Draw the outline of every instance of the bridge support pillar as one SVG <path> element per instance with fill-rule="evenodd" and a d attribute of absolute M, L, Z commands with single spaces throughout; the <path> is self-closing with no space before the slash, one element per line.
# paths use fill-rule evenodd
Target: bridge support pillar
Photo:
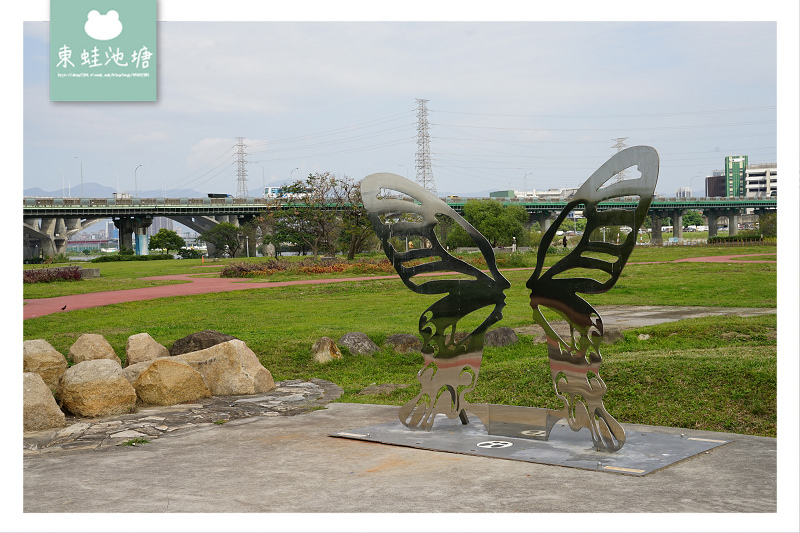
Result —
<path fill-rule="evenodd" d="M 703 215 L 707 218 L 709 231 L 708 232 L 708 236 L 709 238 L 717 236 L 718 232 L 718 220 L 724 213 L 723 211 L 716 209 L 707 209 L 703 211 Z"/>
<path fill-rule="evenodd" d="M 654 211 L 650 211 L 651 221 L 651 244 L 654 245 L 661 246 L 663 243 L 662 231 L 661 231 L 663 219 L 661 214 Z"/>
<path fill-rule="evenodd" d="M 148 239 L 146 232 L 147 228 L 152 224 L 153 218 L 150 216 L 136 216 L 134 217 L 114 219 L 114 225 L 119 229 L 119 238 L 120 248 L 124 247 L 128 249 L 133 250 L 136 255 L 149 255 Z"/>
<path fill-rule="evenodd" d="M 134 217 L 133 227 L 135 240 L 134 245 L 134 250 L 136 255 L 149 255 L 149 239 L 146 233 L 148 228 L 152 223 L 152 217 Z"/>
<path fill-rule="evenodd" d="M 54 257 L 59 254 L 66 254 L 68 241 L 71 236 L 99 220 L 93 218 L 84 220 L 76 217 L 47 217 L 43 218 L 29 217 L 23 217 L 23 240 L 24 258 L 29 259 L 40 257 Z"/>
<path fill-rule="evenodd" d="M 43 256 L 43 252 L 41 243 L 41 239 L 36 238 L 32 238 L 25 232 L 23 232 L 23 259 L 29 259 L 40 258 Z"/>
<path fill-rule="evenodd" d="M 119 240 L 120 250 L 124 248 L 131 250 L 134 250 L 132 235 L 133 231 L 133 220 L 130 218 L 117 218 L 113 220 L 115 226 L 118 230 L 119 234 Z"/>
<path fill-rule="evenodd" d="M 728 236 L 734 236 L 738 234 L 738 227 L 739 217 L 741 214 L 740 210 L 732 209 L 727 212 L 728 220 Z"/>
<path fill-rule="evenodd" d="M 544 211 L 537 213 L 530 213 L 528 221 L 529 226 L 535 222 L 539 223 L 541 232 L 546 232 L 550 228 L 552 221 L 553 213 L 551 212 Z"/>
<path fill-rule="evenodd" d="M 239 219 L 237 215 L 217 215 L 213 218 L 219 223 L 226 222 L 238 227 L 240 226 Z"/>
<path fill-rule="evenodd" d="M 673 237 L 680 239 L 682 239 L 682 216 L 685 212 L 685 210 L 679 209 L 675 209 L 672 213 Z"/>

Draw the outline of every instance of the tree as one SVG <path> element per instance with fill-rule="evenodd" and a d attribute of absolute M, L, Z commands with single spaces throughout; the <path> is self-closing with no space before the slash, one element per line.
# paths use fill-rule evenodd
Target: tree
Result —
<path fill-rule="evenodd" d="M 775 212 L 768 212 L 770 213 L 765 213 L 759 216 L 759 230 L 761 235 L 765 237 L 777 237 L 777 216 Z"/>
<path fill-rule="evenodd" d="M 315 258 L 321 252 L 335 254 L 338 246 L 351 259 L 366 247 L 374 233 L 361 200 L 360 185 L 347 177 L 339 178 L 329 172 L 311 174 L 306 178 L 284 187 L 285 194 L 290 200 L 279 209 L 270 213 L 272 240 L 282 242 L 293 242 L 310 249 Z"/>
<path fill-rule="evenodd" d="M 240 234 L 240 229 L 236 226 L 227 222 L 222 222 L 199 235 L 198 239 L 213 246 L 215 258 L 219 256 L 226 251 L 234 258 L 241 246 L 239 238 Z"/>
<path fill-rule="evenodd" d="M 499 245 L 510 246 L 515 236 L 519 244 L 524 238 L 524 225 L 528 218 L 525 208 L 519 205 L 504 205 L 496 200 L 486 199 L 479 200 L 468 200 L 464 206 L 463 217 L 487 239 L 494 248 Z M 454 224 L 448 235 L 447 243 L 448 247 L 473 246 L 472 240 L 460 226 Z"/>
<path fill-rule="evenodd" d="M 166 251 L 167 253 L 171 250 L 178 251 L 186 245 L 185 240 L 175 232 L 164 228 L 161 228 L 156 234 L 150 237 L 149 242 L 149 248 L 154 249 L 161 249 Z"/>
<path fill-rule="evenodd" d="M 339 233 L 339 240 L 344 246 L 348 260 L 352 260 L 356 254 L 362 252 L 372 240 L 377 245 L 377 240 L 366 210 L 363 205 L 360 188 L 360 183 L 354 183 L 349 178 L 345 177 L 335 181 L 332 191 L 335 200 L 339 208 L 341 227 Z"/>
<path fill-rule="evenodd" d="M 264 234 L 260 230 L 257 218 L 252 218 L 246 222 L 240 223 L 239 230 L 239 240 L 243 253 L 248 256 L 255 256 L 258 245 L 259 236 Z"/>
<path fill-rule="evenodd" d="M 337 231 L 339 227 L 333 199 L 333 190 L 336 181 L 336 177 L 326 172 L 322 173 L 310 174 L 305 180 L 299 180 L 283 189 L 285 193 L 291 200 L 282 213 L 283 232 L 292 236 L 293 242 L 307 245 L 311 250 L 315 259 L 321 250 L 331 254 L 335 253 L 335 247 L 338 235 Z"/>
<path fill-rule="evenodd" d="M 687 210 L 682 217 L 682 222 L 684 226 L 689 226 L 691 225 L 696 226 L 703 225 L 703 221 L 702 216 L 698 211 L 692 210 Z"/>

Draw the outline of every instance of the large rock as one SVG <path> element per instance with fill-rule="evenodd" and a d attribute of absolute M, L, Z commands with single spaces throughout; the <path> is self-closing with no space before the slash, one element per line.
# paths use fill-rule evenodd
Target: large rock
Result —
<path fill-rule="evenodd" d="M 624 333 L 618 328 L 614 328 L 608 327 L 603 330 L 602 342 L 605 344 L 615 344 L 624 341 Z"/>
<path fill-rule="evenodd" d="M 44 381 L 51 390 L 55 390 L 61 376 L 66 370 L 68 366 L 66 358 L 45 340 L 41 339 L 23 341 L 23 372 L 34 372 L 41 376 Z"/>
<path fill-rule="evenodd" d="M 487 331 L 484 342 L 485 346 L 502 347 L 514 344 L 518 341 L 518 336 L 512 328 L 506 327 L 502 327 Z"/>
<path fill-rule="evenodd" d="M 404 354 L 412 352 L 420 352 L 422 347 L 422 342 L 418 336 L 410 334 L 393 334 L 386 338 L 385 343 L 392 346 L 395 352 Z"/>
<path fill-rule="evenodd" d="M 148 368 L 152 361 L 144 361 L 142 362 L 133 364 L 127 366 L 122 369 L 122 375 L 128 380 L 131 385 L 136 381 L 141 373 Z"/>
<path fill-rule="evenodd" d="M 205 349 L 175 356 L 185 361 L 201 374 L 206 384 L 213 395 L 245 395 L 266 392 L 275 388 L 275 384 L 270 372 L 262 366 L 254 352 L 248 348 L 242 340 L 234 339 Z"/>
<path fill-rule="evenodd" d="M 201 374 L 188 363 L 179 358 L 173 357 L 166 357 L 143 363 L 146 367 L 140 372 L 132 384 L 138 397 L 143 403 L 153 405 L 173 405 L 185 402 L 193 401 L 211 396 L 211 392 L 205 383 Z"/>
<path fill-rule="evenodd" d="M 69 368 L 61 378 L 56 394 L 64 408 L 77 416 L 88 417 L 95 417 L 129 413 L 135 409 L 136 401 L 136 391 L 123 374 L 119 363 L 106 359 L 95 359 L 81 362 Z"/>
<path fill-rule="evenodd" d="M 119 365 L 122 363 L 110 344 L 102 335 L 96 334 L 82 334 L 69 349 L 69 358 L 76 364 L 86 361 L 102 359 L 106 359 L 114 361 Z"/>
<path fill-rule="evenodd" d="M 312 353 L 313 357 L 317 362 L 326 363 L 335 360 L 339 360 L 343 358 L 341 352 L 333 339 L 323 336 L 315 342 L 312 348 Z"/>
<path fill-rule="evenodd" d="M 237 338 L 230 335 L 211 330 L 204 330 L 199 332 L 191 334 L 175 341 L 169 351 L 170 356 L 175 356 L 183 354 L 202 350 Z"/>
<path fill-rule="evenodd" d="M 338 344 L 346 347 L 352 355 L 372 355 L 379 351 L 379 347 L 363 333 L 359 332 L 351 332 L 344 335 L 339 339 Z"/>
<path fill-rule="evenodd" d="M 147 333 L 141 333 L 130 336 L 126 343 L 126 366 L 146 361 L 151 361 L 163 357 L 168 357 L 170 354 L 167 348 L 157 342 Z"/>
<path fill-rule="evenodd" d="M 38 373 L 30 372 L 23 372 L 23 409 L 24 431 L 33 431 L 65 426 L 65 415 L 58 406 L 49 387 Z"/>

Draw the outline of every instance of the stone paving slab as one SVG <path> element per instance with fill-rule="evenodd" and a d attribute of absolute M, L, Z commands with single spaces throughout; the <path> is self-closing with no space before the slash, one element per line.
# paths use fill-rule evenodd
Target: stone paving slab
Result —
<path fill-rule="evenodd" d="M 735 316 L 744 317 L 777 314 L 777 308 L 712 307 L 708 306 L 645 306 L 609 305 L 595 307 L 601 317 L 605 330 L 616 329 L 622 330 L 648 326 L 681 320 L 698 318 L 708 316 Z M 544 341 L 544 333 L 539 325 L 531 325 L 513 329 L 518 333 L 529 335 L 540 341 Z M 563 333 L 568 334 L 569 328 L 566 322 L 554 321 L 553 326 L 557 333 Z"/>

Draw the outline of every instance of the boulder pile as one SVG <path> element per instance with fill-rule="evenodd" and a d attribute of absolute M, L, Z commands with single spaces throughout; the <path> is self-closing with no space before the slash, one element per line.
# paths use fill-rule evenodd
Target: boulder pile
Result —
<path fill-rule="evenodd" d="M 312 357 L 319 363 L 328 363 L 335 360 L 341 360 L 343 356 L 340 346 L 345 348 L 349 354 L 359 356 L 371 356 L 379 351 L 380 347 L 376 344 L 365 334 L 361 332 L 351 332 L 344 335 L 335 341 L 329 337 L 320 337 L 311 348 Z M 420 353 L 423 344 L 417 335 L 399 333 L 387 336 L 384 342 L 384 346 L 390 346 L 398 354 Z M 500 347 L 515 344 L 519 340 L 513 328 L 501 327 L 486 332 L 485 346 Z M 463 331 L 456 334 L 456 340 L 462 340 L 469 334 Z"/>
<path fill-rule="evenodd" d="M 126 367 L 122 367 L 120 359 L 102 335 L 82 334 L 69 349 L 69 358 L 75 363 L 70 367 L 66 358 L 44 339 L 23 341 L 24 410 L 24 430 L 29 431 L 65 426 L 65 412 L 82 417 L 99 417 L 135 412 L 137 405 L 172 405 L 218 395 L 244 395 L 268 392 L 276 387 L 271 374 L 261 363 L 256 355 L 243 341 L 218 332 L 204 331 L 176 341 L 178 347 L 173 355 L 146 333 L 130 336 L 126 344 Z"/>

